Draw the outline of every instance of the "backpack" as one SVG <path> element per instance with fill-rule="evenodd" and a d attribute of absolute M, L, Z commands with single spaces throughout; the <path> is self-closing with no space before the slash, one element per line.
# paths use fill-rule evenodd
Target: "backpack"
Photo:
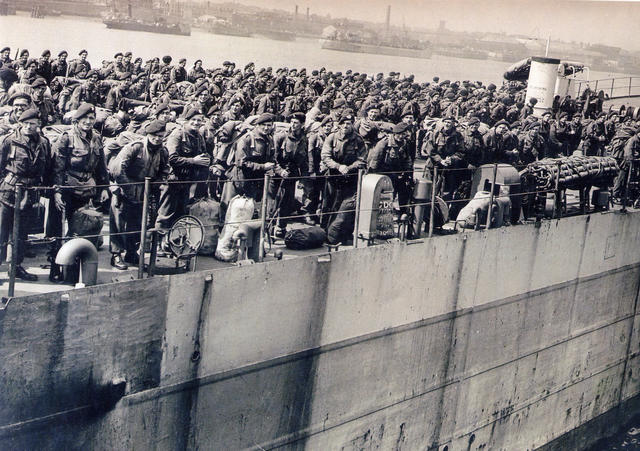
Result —
<path fill-rule="evenodd" d="M 289 230 L 286 234 L 284 240 L 285 244 L 288 249 L 299 250 L 304 250 L 317 248 L 322 246 L 322 245 L 327 238 L 326 232 L 321 227 L 315 226 L 305 228 Z"/>

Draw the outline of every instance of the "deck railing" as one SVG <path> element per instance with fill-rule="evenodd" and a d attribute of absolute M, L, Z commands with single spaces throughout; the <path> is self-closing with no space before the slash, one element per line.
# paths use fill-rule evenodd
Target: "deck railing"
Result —
<path fill-rule="evenodd" d="M 602 91 L 611 99 L 635 97 L 640 97 L 640 77 L 618 77 L 595 80 L 587 81 L 581 81 L 577 82 L 577 98 L 588 88 L 595 92 L 596 94 L 600 91 Z"/>

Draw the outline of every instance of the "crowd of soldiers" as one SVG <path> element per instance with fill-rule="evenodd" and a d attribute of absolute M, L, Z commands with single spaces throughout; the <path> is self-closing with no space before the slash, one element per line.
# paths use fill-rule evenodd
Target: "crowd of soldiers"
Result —
<path fill-rule="evenodd" d="M 241 68 L 226 60 L 221 67 L 205 69 L 200 59 L 193 62 L 189 70 L 185 58 L 176 63 L 170 56 L 143 61 L 127 51 L 93 68 L 84 49 L 72 61 L 64 49 L 53 59 L 48 49 L 35 59 L 23 48 L 12 61 L 10 47 L 0 50 L 0 152 L 0 257 L 4 262 L 16 207 L 25 213 L 43 195 L 50 199 L 47 236 L 60 237 L 64 222 L 89 204 L 109 212 L 111 265 L 122 270 L 137 263 L 144 179 L 151 178 L 154 203 L 151 219 L 158 230 L 168 230 L 194 200 L 209 196 L 221 202 L 222 210 L 237 193 L 262 201 L 264 174 L 273 175 L 267 188 L 270 216 L 276 218 L 275 236 L 284 237 L 288 223 L 297 215 L 310 224 L 322 224 L 331 243 L 346 242 L 352 236 L 358 170 L 390 175 L 401 211 L 411 200 L 415 159 L 426 158 L 427 169 L 437 167 L 442 175 L 440 190 L 445 200 L 455 197 L 471 167 L 498 162 L 521 166 L 542 158 L 570 155 L 577 151 L 585 155 L 614 154 L 624 171 L 624 161 L 637 157 L 640 145 L 635 119 L 602 112 L 588 97 L 556 99 L 553 109 L 539 117 L 533 114 L 537 99 L 525 100 L 525 82 L 505 82 L 502 86 L 467 80 L 418 82 L 413 75 L 347 72 L 266 67 L 258 70 L 252 62 Z M 15 248 L 18 279 L 35 280 L 21 265 L 25 252 L 24 235 Z M 28 189 L 20 204 L 15 206 L 15 187 L 19 183 Z M 614 196 L 621 197 L 623 173 L 616 182 Z M 303 187 L 302 203 L 295 200 L 296 185 Z"/>

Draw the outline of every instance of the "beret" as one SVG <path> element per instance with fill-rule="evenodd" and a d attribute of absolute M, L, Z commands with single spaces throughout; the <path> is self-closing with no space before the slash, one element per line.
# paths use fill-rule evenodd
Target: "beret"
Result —
<path fill-rule="evenodd" d="M 469 125 L 479 124 L 480 122 L 479 118 L 478 118 L 474 116 L 469 119 L 468 124 Z"/>
<path fill-rule="evenodd" d="M 452 115 L 448 115 L 442 118 L 443 121 L 453 121 L 454 123 L 458 123 L 457 122 L 456 118 Z"/>
<path fill-rule="evenodd" d="M 399 134 L 402 133 L 406 131 L 410 128 L 409 124 L 402 122 L 401 122 L 397 124 L 392 128 L 392 132 L 395 134 Z"/>
<path fill-rule="evenodd" d="M 250 67 L 254 65 L 252 62 L 248 62 L 250 63 L 247 63 L 244 67 L 245 70 L 250 68 Z"/>
<path fill-rule="evenodd" d="M 15 71 L 9 68 L 3 67 L 4 68 L 0 68 L 0 80 L 2 80 L 9 83 L 17 81 L 19 77 Z"/>
<path fill-rule="evenodd" d="M 542 116 L 548 115 L 552 115 L 552 112 L 548 110 L 546 112 L 545 110 L 542 114 Z"/>
<path fill-rule="evenodd" d="M 18 121 L 21 122 L 31 119 L 39 119 L 40 115 L 39 110 L 35 108 L 31 108 L 26 110 L 19 116 Z"/>
<path fill-rule="evenodd" d="M 338 123 L 338 124 L 342 124 L 346 122 L 353 121 L 354 117 L 353 113 L 350 109 L 346 109 L 340 117 Z"/>
<path fill-rule="evenodd" d="M 254 121 L 254 125 L 258 125 L 275 121 L 275 117 L 273 114 L 269 113 L 263 113 Z"/>
<path fill-rule="evenodd" d="M 154 120 L 152 121 L 146 125 L 144 130 L 147 135 L 149 135 L 164 134 L 166 126 L 165 122 L 158 120 Z"/>
<path fill-rule="evenodd" d="M 214 114 L 215 113 L 220 112 L 220 108 L 218 104 L 213 104 L 215 105 L 211 106 L 207 112 L 207 116 L 210 116 Z"/>
<path fill-rule="evenodd" d="M 129 57 L 132 56 L 132 52 L 131 51 L 127 51 L 124 55 L 125 57 Z"/>
<path fill-rule="evenodd" d="M 491 91 L 495 91 L 496 89 L 496 85 L 492 83 L 490 83 L 487 87 L 488 90 Z"/>
<path fill-rule="evenodd" d="M 577 118 L 582 118 L 582 114 L 580 113 L 575 113 L 573 116 L 573 118 L 579 117 Z"/>
<path fill-rule="evenodd" d="M 291 117 L 291 119 L 296 119 L 303 124 L 304 124 L 306 119 L 306 115 L 304 113 L 300 112 L 295 112 Z"/>
<path fill-rule="evenodd" d="M 208 93 L 208 90 L 206 84 L 203 83 L 197 88 L 194 94 L 195 97 L 201 96 L 199 95 L 203 93 Z"/>
<path fill-rule="evenodd" d="M 183 63 L 184 62 L 185 64 L 187 60 L 185 58 L 181 58 L 180 60 L 179 58 L 179 63 Z"/>
<path fill-rule="evenodd" d="M 160 113 L 166 110 L 169 110 L 169 104 L 164 102 L 163 103 L 159 103 L 156 107 L 154 113 L 156 116 Z"/>
<path fill-rule="evenodd" d="M 95 70 L 91 69 L 86 75 L 86 78 L 90 78 L 95 75 L 99 77 L 99 73 Z"/>
<path fill-rule="evenodd" d="M 8 101 L 8 105 L 12 106 L 15 100 L 21 98 L 27 99 L 27 100 L 31 101 L 31 99 L 30 95 L 25 92 L 15 92 L 9 97 Z"/>
<path fill-rule="evenodd" d="M 27 56 L 29 53 L 30 52 L 26 49 L 22 49 L 24 50 L 20 51 L 19 56 L 21 57 L 26 54 Z"/>
<path fill-rule="evenodd" d="M 83 102 L 78 108 L 75 112 L 73 116 L 73 120 L 77 121 L 89 114 L 92 113 L 96 114 L 95 113 L 95 108 L 93 104 L 85 102 Z"/>
<path fill-rule="evenodd" d="M 511 126 L 506 120 L 503 119 L 495 123 L 494 127 L 498 127 L 500 125 L 504 125 L 508 128 L 509 128 L 510 130 Z"/>
<path fill-rule="evenodd" d="M 317 70 L 312 70 L 312 76 L 317 76 L 319 73 Z"/>
<path fill-rule="evenodd" d="M 232 64 L 228 61 L 224 61 L 222 65 L 225 66 L 231 65 Z"/>
<path fill-rule="evenodd" d="M 168 64 L 172 61 L 172 57 L 168 55 L 166 55 L 162 57 L 162 59 L 163 63 Z"/>
<path fill-rule="evenodd" d="M 412 107 L 412 104 L 408 102 L 408 103 L 405 104 L 402 110 L 401 116 L 404 117 L 404 116 L 413 115 L 414 113 L 414 111 Z"/>
<path fill-rule="evenodd" d="M 65 50 L 63 50 L 59 52 L 58 55 L 59 57 L 63 55 L 68 55 L 68 52 Z"/>
<path fill-rule="evenodd" d="M 322 127 L 328 123 L 332 123 L 333 122 L 333 118 L 329 115 L 327 115 L 322 119 L 321 124 Z"/>
<path fill-rule="evenodd" d="M 7 51 L 10 51 L 10 47 L 3 47 L 0 51 L 0 53 Z"/>
<path fill-rule="evenodd" d="M 119 52 L 117 52 L 114 56 L 114 58 L 117 58 L 119 56 L 123 56 L 123 53 Z"/>
<path fill-rule="evenodd" d="M 87 50 L 85 49 L 81 50 L 78 54 L 78 55 L 82 55 L 83 53 L 88 54 Z"/>
<path fill-rule="evenodd" d="M 37 77 L 31 84 L 31 87 L 35 89 L 35 88 L 46 87 L 47 85 L 45 79 L 41 77 Z"/>
<path fill-rule="evenodd" d="M 346 103 L 344 99 L 342 98 L 336 98 L 333 103 L 333 108 L 339 108 L 345 105 Z"/>
<path fill-rule="evenodd" d="M 563 112 L 559 114 L 559 119 L 566 118 L 570 117 L 568 116 L 570 115 L 566 112 Z"/>
<path fill-rule="evenodd" d="M 198 109 L 194 108 L 190 108 L 184 115 L 184 119 L 189 120 L 198 115 L 203 116 L 203 112 L 202 114 Z"/>
<path fill-rule="evenodd" d="M 367 111 L 367 112 L 374 109 L 380 109 L 380 105 L 375 102 L 370 102 L 372 103 L 367 104 L 365 111 Z"/>
<path fill-rule="evenodd" d="M 196 59 L 194 62 L 194 67 L 197 63 L 201 63 L 202 65 L 202 60 L 200 59 Z"/>
<path fill-rule="evenodd" d="M 49 50 L 44 50 L 41 54 L 42 57 L 49 55 L 50 57 L 51 53 Z"/>

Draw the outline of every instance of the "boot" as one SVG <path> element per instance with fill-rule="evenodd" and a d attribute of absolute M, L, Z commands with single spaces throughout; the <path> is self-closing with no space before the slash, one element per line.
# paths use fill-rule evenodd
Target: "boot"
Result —
<path fill-rule="evenodd" d="M 119 270 L 127 270 L 129 266 L 125 263 L 124 263 L 120 254 L 112 254 L 111 261 L 111 266 Z"/>
<path fill-rule="evenodd" d="M 31 274 L 26 271 L 21 265 L 20 265 L 16 267 L 16 278 L 26 281 L 31 281 L 29 282 L 37 281 L 38 279 L 37 275 Z"/>
<path fill-rule="evenodd" d="M 124 262 L 128 263 L 132 265 L 138 265 L 139 263 L 139 257 L 137 253 L 129 252 L 125 252 Z"/>

